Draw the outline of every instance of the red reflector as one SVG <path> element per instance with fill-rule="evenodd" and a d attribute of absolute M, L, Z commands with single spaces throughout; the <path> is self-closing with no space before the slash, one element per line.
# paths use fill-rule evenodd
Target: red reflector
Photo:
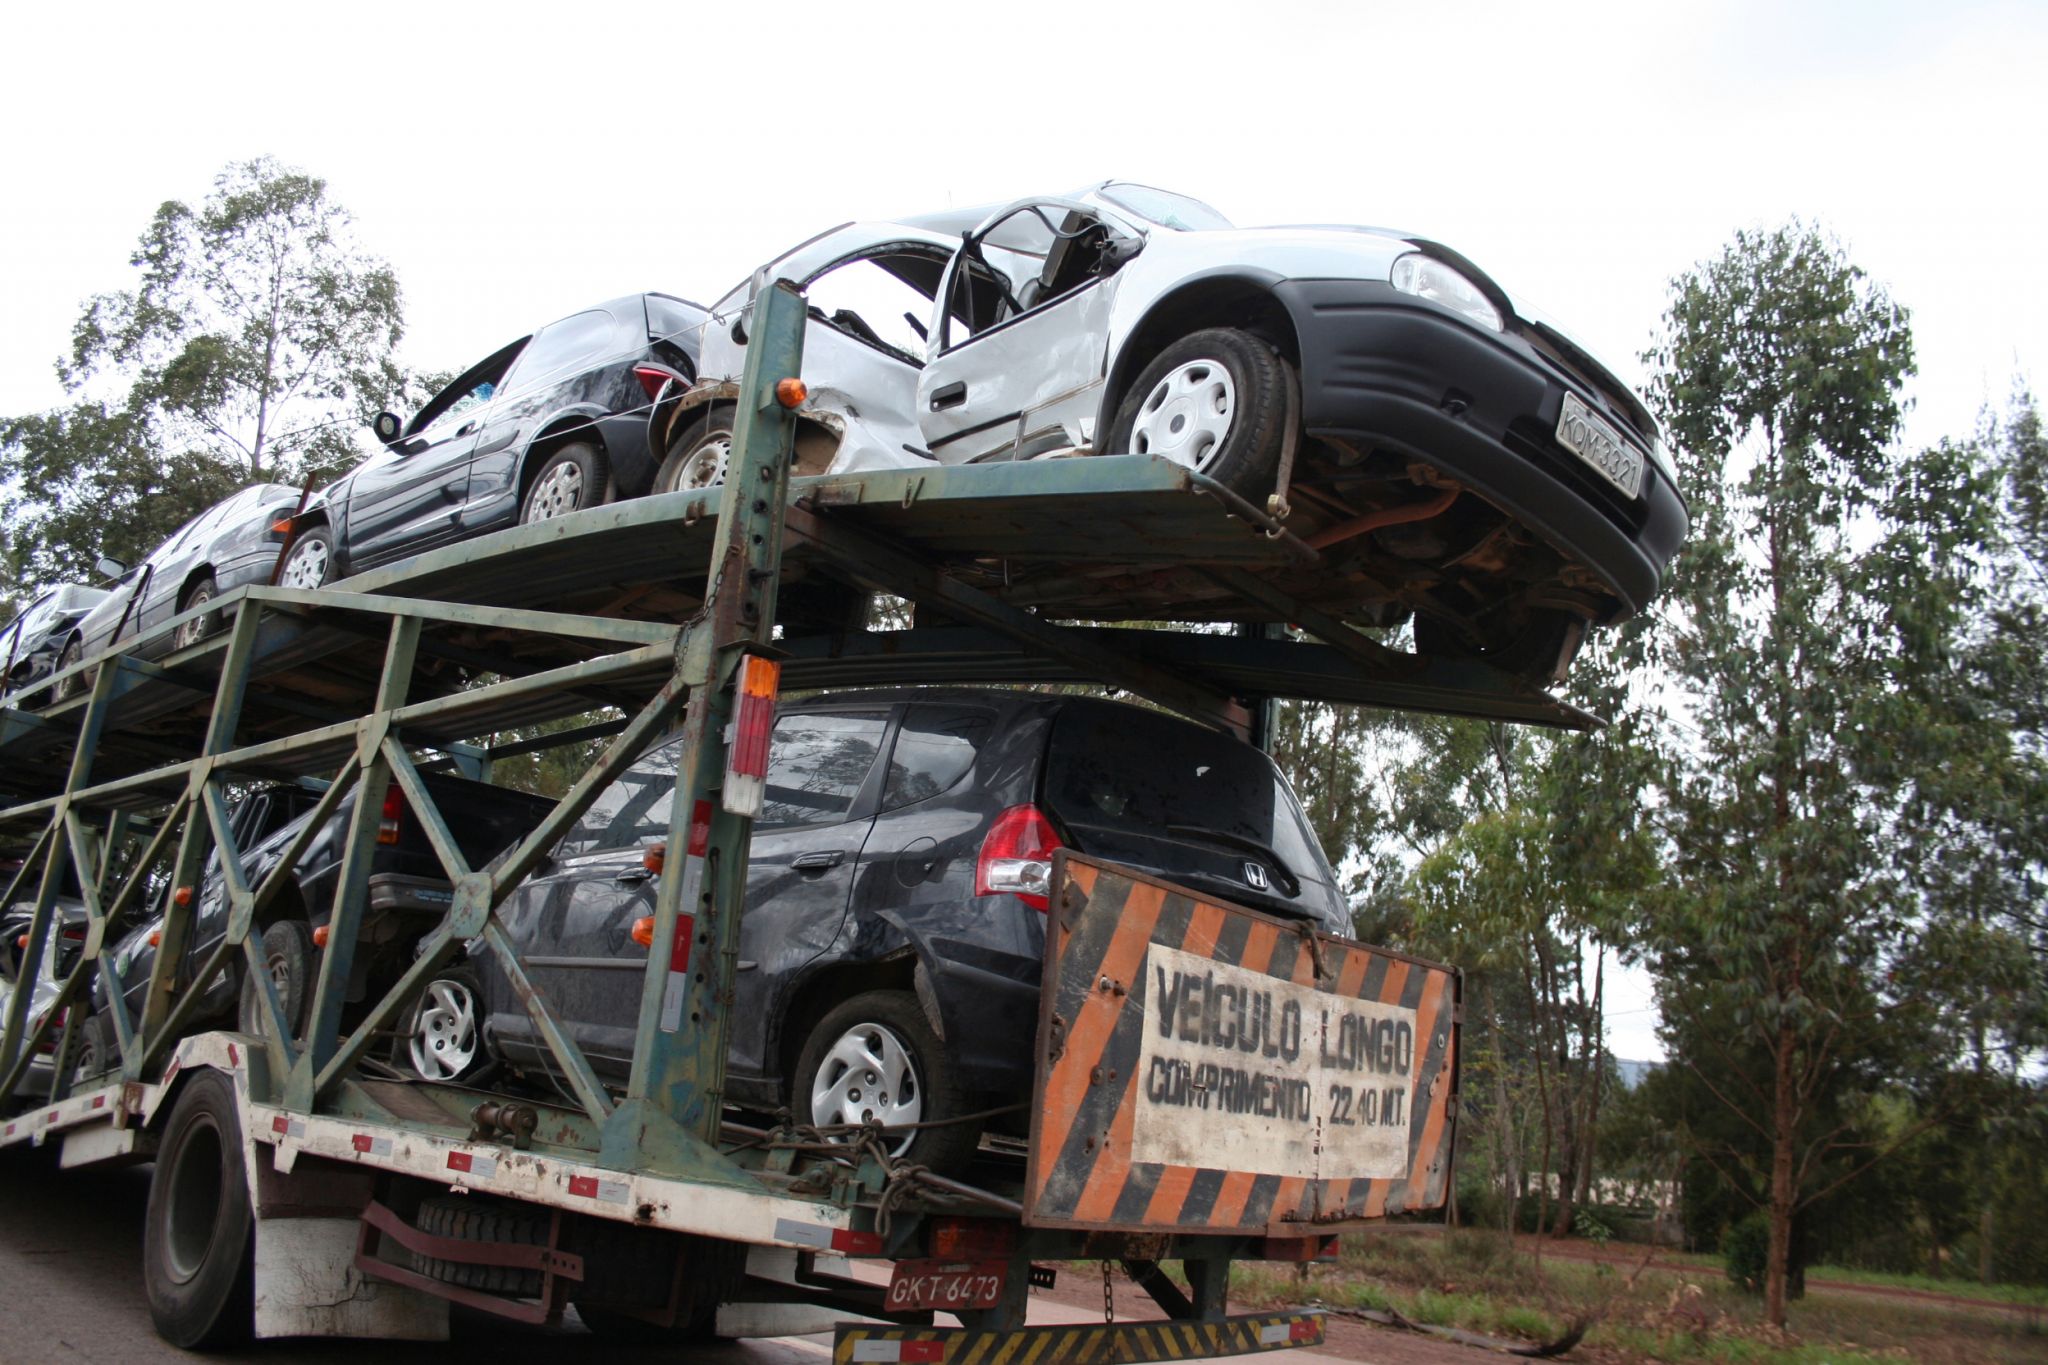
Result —
<path fill-rule="evenodd" d="M 447 1169 L 463 1172 L 470 1172 L 472 1168 L 472 1159 L 470 1154 L 459 1152 L 450 1152 L 447 1157 Z"/>
<path fill-rule="evenodd" d="M 373 1147 L 373 1138 L 368 1134 L 359 1133 L 353 1135 L 351 1140 L 353 1149 L 358 1152 L 370 1152 Z"/>
<path fill-rule="evenodd" d="M 670 970 L 674 973 L 686 973 L 689 966 L 694 938 L 694 915 L 687 913 L 678 914 L 675 936 L 672 944 Z"/>
<path fill-rule="evenodd" d="M 883 1245 L 881 1237 L 873 1232 L 865 1232 L 846 1229 L 835 1229 L 831 1235 L 831 1248 L 845 1254 L 860 1256 L 881 1255 Z"/>
<path fill-rule="evenodd" d="M 278 1115 L 273 1117 L 272 1124 L 272 1131 L 277 1134 L 289 1134 L 290 1122 L 287 1116 Z"/>
<path fill-rule="evenodd" d="M 693 857 L 703 857 L 707 854 L 712 818 L 712 805 L 708 799 L 701 799 L 694 802 L 688 834 L 687 855 Z"/>
<path fill-rule="evenodd" d="M 948 1218 L 933 1221 L 929 1246 L 934 1257 L 946 1260 L 978 1260 L 1007 1259 L 1016 1245 L 1016 1225 L 989 1219 Z"/>
<path fill-rule="evenodd" d="M 1048 910 L 1052 854 L 1063 845 L 1047 819 L 1035 806 L 1027 804 L 1007 809 L 996 818 L 983 842 L 978 859 L 975 895 L 1015 894 L 1028 905 L 1042 912 Z"/>
<path fill-rule="evenodd" d="M 945 1360 L 945 1343 L 941 1341 L 915 1341 L 907 1340 L 900 1343 L 898 1361 L 905 1365 L 937 1365 Z"/>
<path fill-rule="evenodd" d="M 663 389 L 670 381 L 672 377 L 668 372 L 657 367 L 643 365 L 635 367 L 634 375 L 650 400 L 658 399 Z"/>
<path fill-rule="evenodd" d="M 759 816 L 765 792 L 765 779 L 781 665 L 776 661 L 750 654 L 742 662 L 739 693 L 721 800 L 728 813 L 751 818 Z"/>
<path fill-rule="evenodd" d="M 572 1197 L 597 1198 L 599 1182 L 597 1178 L 588 1176 L 576 1176 L 569 1179 L 568 1192 Z"/>
<path fill-rule="evenodd" d="M 190 886 L 181 886 L 176 889 L 173 895 L 173 903 L 180 908 L 189 906 L 192 902 L 194 894 L 194 888 Z"/>

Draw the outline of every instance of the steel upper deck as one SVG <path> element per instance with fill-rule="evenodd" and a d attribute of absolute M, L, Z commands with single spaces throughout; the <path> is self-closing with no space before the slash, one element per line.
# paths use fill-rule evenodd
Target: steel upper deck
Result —
<path fill-rule="evenodd" d="M 787 637 L 789 687 L 991 681 L 1104 682 L 1147 693 L 1192 714 L 1213 714 L 1231 698 L 1294 697 L 1586 728 L 1593 718 L 1478 664 L 1419 658 L 1382 647 L 1344 623 L 1349 584 L 1321 572 L 1316 553 L 1210 480 L 1155 456 L 1113 456 L 794 479 L 783 558 L 783 582 L 844 581 L 942 604 L 959 627 Z M 480 673 L 508 679 L 583 667 L 589 676 L 406 719 L 408 740 L 424 744 L 642 700 L 669 675 L 660 647 L 703 605 L 720 492 L 713 488 L 627 501 L 455 544 L 312 591 L 248 588 L 211 605 L 231 609 L 250 595 L 273 603 L 253 644 L 241 729 L 247 744 L 336 727 L 330 747 L 296 747 L 279 775 L 344 754 L 353 741 L 341 727 L 373 703 L 382 643 L 393 611 L 421 617 L 422 697 L 467 686 Z M 225 634 L 150 664 L 120 655 L 93 772 L 103 782 L 171 769 L 202 734 L 228 648 Z M 62 789 L 87 697 L 38 708 L 0 707 L 0 802 L 35 802 Z M 1201 620 L 1294 625 L 1313 640 L 1254 639 L 1178 631 L 1054 627 L 1054 621 Z"/>

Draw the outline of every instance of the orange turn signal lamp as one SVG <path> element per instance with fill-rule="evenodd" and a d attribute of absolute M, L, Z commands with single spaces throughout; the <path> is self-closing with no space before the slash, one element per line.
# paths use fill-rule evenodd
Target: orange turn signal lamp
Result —
<path fill-rule="evenodd" d="M 160 945 L 161 941 L 161 930 L 156 930 L 151 932 L 148 938 L 148 942 L 151 947 L 156 947 Z"/>
<path fill-rule="evenodd" d="M 190 885 L 178 887 L 175 891 L 172 898 L 175 905 L 181 908 L 188 907 L 192 902 L 194 894 L 194 888 Z"/>
<path fill-rule="evenodd" d="M 655 918 L 651 915 L 637 918 L 631 927 L 630 936 L 633 942 L 643 947 L 651 948 L 654 936 Z"/>
<path fill-rule="evenodd" d="M 665 842 L 656 842 L 648 845 L 643 853 L 643 865 L 646 870 L 658 876 L 664 871 L 666 847 Z"/>
<path fill-rule="evenodd" d="M 781 379 L 777 382 L 774 392 L 776 400 L 782 406 L 789 409 L 797 409 L 807 401 L 808 395 L 807 387 L 801 379 L 792 376 Z"/>
<path fill-rule="evenodd" d="M 312 941 L 316 949 L 325 949 L 329 940 L 329 926 L 324 924 L 314 928 L 311 935 Z"/>

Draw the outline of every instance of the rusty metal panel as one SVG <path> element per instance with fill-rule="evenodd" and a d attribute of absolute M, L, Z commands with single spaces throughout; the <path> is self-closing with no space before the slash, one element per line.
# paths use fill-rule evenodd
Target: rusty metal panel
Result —
<path fill-rule="evenodd" d="M 1451 1174 L 1460 977 L 1449 968 L 1321 934 L 1109 864 L 1063 851 L 1056 860 L 1047 941 L 1024 1221 L 1035 1226 L 1130 1231 L 1298 1233 L 1443 1205 Z"/>

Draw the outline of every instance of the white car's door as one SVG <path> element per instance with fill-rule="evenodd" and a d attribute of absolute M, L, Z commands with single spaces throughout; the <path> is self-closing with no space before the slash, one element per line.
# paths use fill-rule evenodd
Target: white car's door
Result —
<path fill-rule="evenodd" d="M 1041 199 L 1014 205 L 984 223 L 956 252 L 941 292 L 955 303 L 952 316 L 938 316 L 932 351 L 918 382 L 917 411 L 928 449 L 944 464 L 1028 457 L 1095 443 L 1094 423 L 1105 379 L 1108 328 L 1119 266 L 1137 252 L 1143 241 L 1082 203 Z M 991 314 L 954 296 L 991 291 L 1002 296 Z M 997 278 L 976 289 L 976 274 Z"/>
<path fill-rule="evenodd" d="M 829 468 L 833 473 L 928 464 L 914 407 L 918 373 L 925 353 L 925 325 L 948 246 L 930 236 L 887 225 L 855 225 L 817 238 L 769 265 L 762 279 L 790 279 L 804 289 L 810 308 L 801 373 L 809 393 L 806 409 L 837 430 L 841 439 Z M 741 289 L 722 300 L 706 333 L 699 361 L 701 378 L 737 379 L 744 364 L 745 348 L 733 338 L 732 327 L 752 291 Z M 805 465 L 799 472 L 821 472 Z"/>

